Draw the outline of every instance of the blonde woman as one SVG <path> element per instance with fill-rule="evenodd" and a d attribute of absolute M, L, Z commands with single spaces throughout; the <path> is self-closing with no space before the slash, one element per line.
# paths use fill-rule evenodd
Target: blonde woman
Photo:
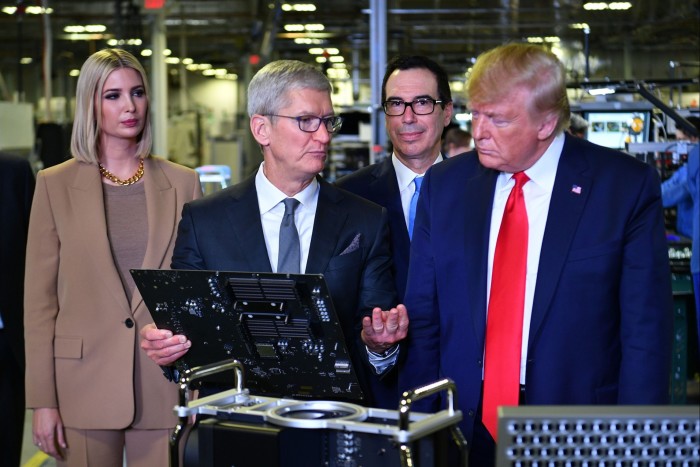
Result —
<path fill-rule="evenodd" d="M 58 465 L 77 466 L 123 467 L 124 452 L 129 466 L 168 466 L 168 434 L 175 421 L 172 409 L 176 401 L 176 387 L 164 378 L 159 368 L 138 349 L 138 328 L 153 321 L 128 271 L 133 268 L 169 268 L 182 205 L 201 196 L 201 187 L 194 171 L 151 155 L 152 137 L 149 115 L 148 84 L 143 67 L 131 53 L 118 49 L 107 49 L 94 53 L 83 65 L 77 85 L 76 108 L 71 145 L 72 159 L 38 173 L 30 220 L 25 281 L 26 395 L 27 408 L 33 409 L 33 441 L 40 450 L 57 459 Z"/>

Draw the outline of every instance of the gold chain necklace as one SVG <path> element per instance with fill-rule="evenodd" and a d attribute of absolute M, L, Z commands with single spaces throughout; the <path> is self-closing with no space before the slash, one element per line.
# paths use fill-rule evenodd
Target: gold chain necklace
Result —
<path fill-rule="evenodd" d="M 101 175 L 105 178 L 121 186 L 126 186 L 134 184 L 139 181 L 142 177 L 144 173 L 144 160 L 140 159 L 139 166 L 135 174 L 131 177 L 125 180 L 120 179 L 106 169 L 102 164 L 98 164 L 99 170 Z"/>

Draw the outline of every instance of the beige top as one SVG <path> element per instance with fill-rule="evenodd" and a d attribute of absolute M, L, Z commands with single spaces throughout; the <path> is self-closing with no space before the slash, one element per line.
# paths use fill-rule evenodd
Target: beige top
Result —
<path fill-rule="evenodd" d="M 131 303 L 135 288 L 135 284 L 129 269 L 136 269 L 142 266 L 148 239 L 148 223 L 144 184 L 141 182 L 133 185 L 123 186 L 116 186 L 103 183 L 103 189 L 108 236 L 111 247 L 112 255 L 126 293 Z"/>

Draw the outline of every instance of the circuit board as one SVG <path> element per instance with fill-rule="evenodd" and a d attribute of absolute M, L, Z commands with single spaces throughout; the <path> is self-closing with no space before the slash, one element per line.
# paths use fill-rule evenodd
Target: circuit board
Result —
<path fill-rule="evenodd" d="M 245 367 L 244 386 L 253 393 L 266 396 L 308 399 L 340 399 L 361 401 L 363 397 L 323 275 L 176 270 L 131 270 L 132 275 L 157 326 L 188 337 L 193 346 L 176 364 L 179 371 L 228 359 L 237 359 Z M 220 380 L 216 383 L 233 386 L 232 375 Z"/>

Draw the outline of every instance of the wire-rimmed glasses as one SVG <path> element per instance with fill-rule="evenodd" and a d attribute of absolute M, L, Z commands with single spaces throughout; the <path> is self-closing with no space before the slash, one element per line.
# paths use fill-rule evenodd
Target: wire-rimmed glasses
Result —
<path fill-rule="evenodd" d="M 314 133 L 319 129 L 322 121 L 328 133 L 334 134 L 338 132 L 342 125 L 343 119 L 339 116 L 318 117 L 309 115 L 295 116 L 290 116 L 275 114 L 265 114 L 269 116 L 287 118 L 296 120 L 301 131 L 309 133 Z"/>

